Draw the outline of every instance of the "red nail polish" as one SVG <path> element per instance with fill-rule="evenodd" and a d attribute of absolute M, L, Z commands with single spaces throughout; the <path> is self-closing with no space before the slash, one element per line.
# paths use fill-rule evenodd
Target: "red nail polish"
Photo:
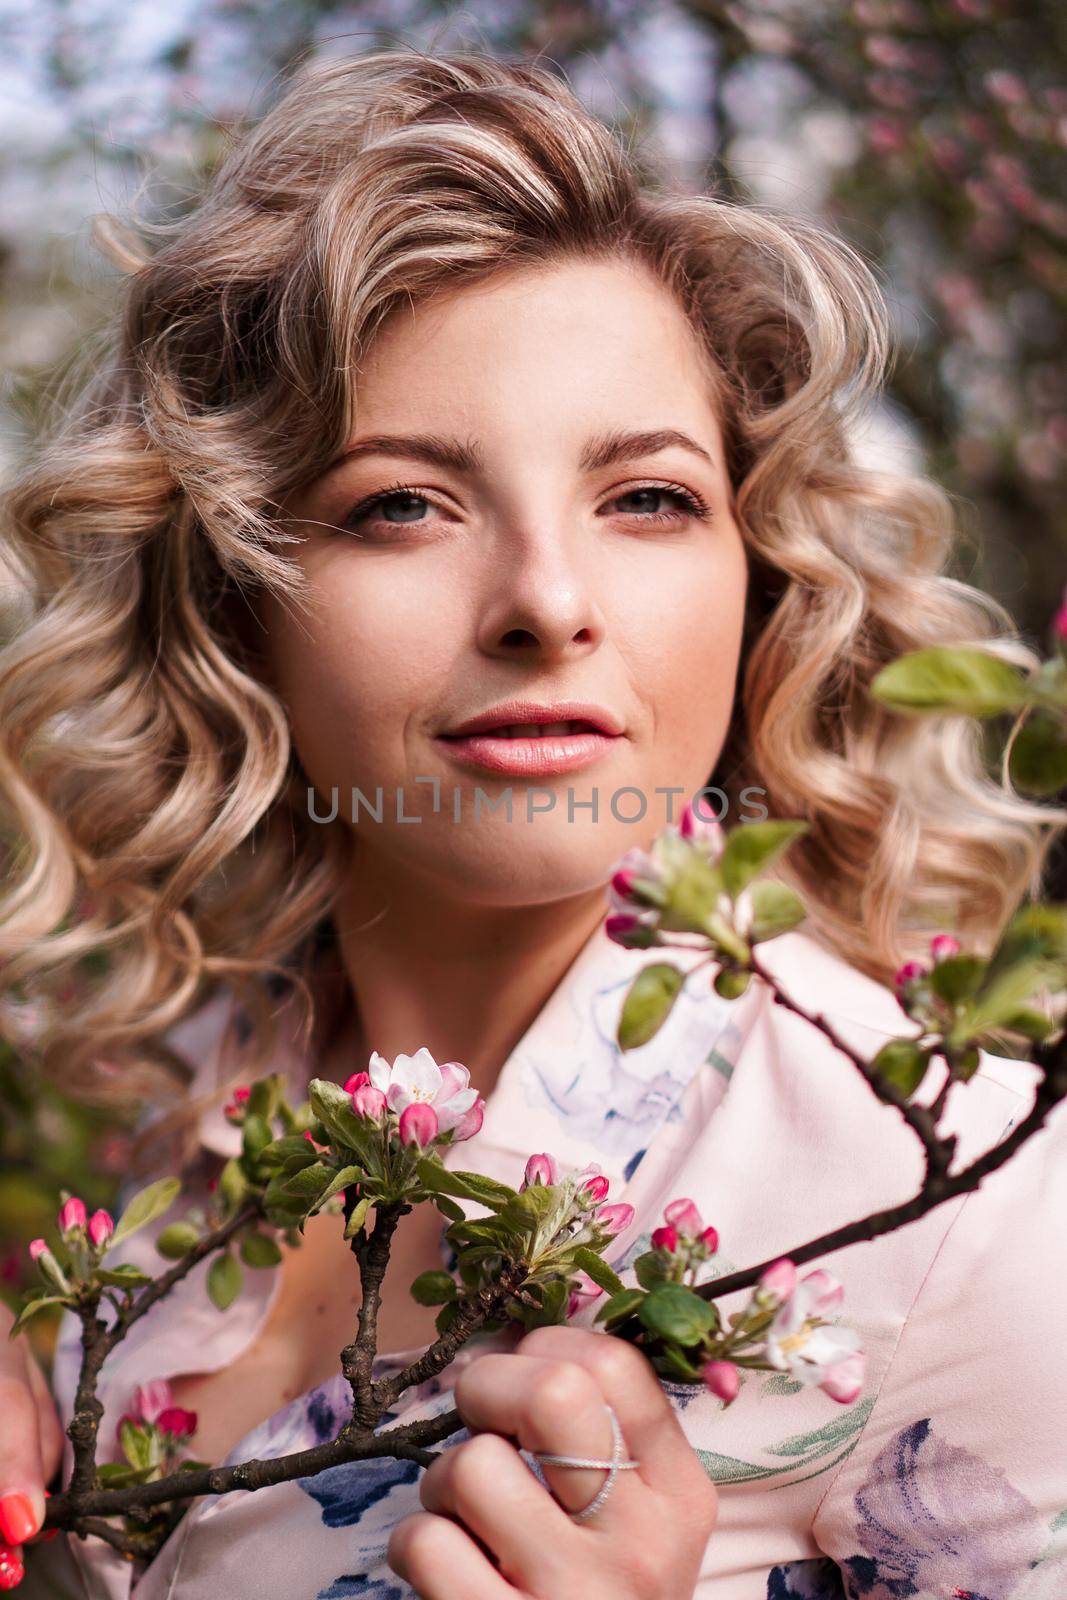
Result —
<path fill-rule="evenodd" d="M 27 1495 L 19 1493 L 5 1495 L 0 1501 L 0 1535 L 11 1545 L 16 1546 L 21 1544 L 35 1532 L 37 1527 L 37 1519 L 31 1501 Z"/>
<path fill-rule="evenodd" d="M 0 1590 L 11 1590 L 23 1580 L 25 1570 L 18 1549 L 0 1541 Z"/>

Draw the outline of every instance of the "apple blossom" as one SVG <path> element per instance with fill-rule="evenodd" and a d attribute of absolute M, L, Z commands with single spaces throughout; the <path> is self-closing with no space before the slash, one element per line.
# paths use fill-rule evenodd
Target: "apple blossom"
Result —
<path fill-rule="evenodd" d="M 86 1226 L 87 1212 L 84 1202 L 76 1197 L 72 1197 L 63 1204 L 58 1215 L 57 1224 L 61 1234 L 65 1237 Z"/>
<path fill-rule="evenodd" d="M 523 1181 L 519 1192 L 528 1187 L 538 1184 L 552 1186 L 559 1182 L 558 1165 L 553 1156 L 547 1153 L 538 1153 L 530 1156 L 526 1164 Z"/>
<path fill-rule="evenodd" d="M 788 1258 L 782 1258 L 771 1264 L 761 1276 L 757 1285 L 757 1293 L 781 1301 L 788 1301 L 793 1294 L 797 1283 L 797 1274 L 795 1264 Z"/>
<path fill-rule="evenodd" d="M 468 1111 L 474 1108 L 479 1097 L 477 1091 L 469 1087 L 469 1070 L 459 1062 L 449 1062 L 439 1066 L 428 1049 L 424 1046 L 412 1055 L 399 1054 L 391 1064 L 376 1052 L 372 1052 L 369 1065 L 370 1083 L 384 1094 L 389 1109 L 399 1115 L 410 1105 L 423 1104 L 433 1108 L 437 1124 L 434 1136 L 458 1128 Z"/>
<path fill-rule="evenodd" d="M 666 1251 L 673 1254 L 678 1250 L 679 1237 L 677 1228 L 672 1223 L 654 1229 L 651 1236 L 651 1244 L 652 1248 Z"/>
<path fill-rule="evenodd" d="M 595 1221 L 597 1225 L 607 1228 L 610 1234 L 614 1235 L 620 1233 L 630 1226 L 635 1213 L 634 1207 L 626 1203 L 619 1203 L 606 1206 L 601 1206 L 595 1214 Z"/>
<path fill-rule="evenodd" d="M 352 1109 L 356 1116 L 380 1125 L 385 1119 L 387 1112 L 387 1104 L 385 1095 L 368 1081 L 357 1086 L 351 1093 Z"/>
<path fill-rule="evenodd" d="M 701 1370 L 703 1380 L 711 1392 L 728 1404 L 735 1399 L 740 1387 L 740 1375 L 737 1367 L 728 1361 L 713 1359 L 705 1363 Z"/>
<path fill-rule="evenodd" d="M 580 1271 L 571 1282 L 566 1314 L 569 1319 L 589 1301 L 597 1298 L 603 1294 L 603 1290 L 585 1271 Z"/>
<path fill-rule="evenodd" d="M 669 1203 L 664 1210 L 664 1218 L 667 1223 L 674 1226 L 681 1235 L 693 1237 L 697 1236 L 703 1227 L 703 1220 L 694 1202 L 688 1198 L 679 1198 Z"/>
<path fill-rule="evenodd" d="M 423 1149 L 436 1138 L 439 1131 L 437 1115 L 430 1105 L 420 1102 L 412 1102 L 404 1107 L 400 1114 L 399 1123 L 399 1136 L 401 1145 L 405 1146 L 416 1145 Z"/>
<path fill-rule="evenodd" d="M 184 1437 L 195 1434 L 198 1422 L 198 1414 L 194 1411 L 170 1405 L 162 1411 L 156 1419 L 156 1426 L 162 1431 L 177 1437 Z"/>
<path fill-rule="evenodd" d="M 95 1249 L 99 1250 L 114 1233 L 114 1220 L 106 1209 L 99 1209 L 91 1215 L 88 1224 L 88 1232 L 91 1243 Z"/>
<path fill-rule="evenodd" d="M 697 814 L 691 801 L 683 809 L 679 820 L 678 831 L 680 837 L 693 844 L 701 846 L 706 852 L 710 860 L 717 861 L 725 848 L 725 833 L 718 819 L 708 819 Z"/>
<path fill-rule="evenodd" d="M 932 939 L 930 948 L 933 959 L 936 963 L 944 959 L 958 955 L 961 949 L 960 941 L 952 935 L 946 934 L 939 934 Z"/>
<path fill-rule="evenodd" d="M 925 978 L 928 974 L 928 970 L 923 963 L 913 960 L 905 963 L 897 970 L 894 980 L 895 988 L 899 991 L 904 989 L 912 982 Z"/>
<path fill-rule="evenodd" d="M 781 1305 L 767 1333 L 766 1358 L 772 1366 L 805 1385 L 818 1385 L 833 1398 L 846 1403 L 858 1393 L 863 1381 L 864 1361 L 858 1333 L 852 1328 L 823 1324 L 822 1317 L 840 1305 L 843 1293 L 841 1283 L 831 1273 L 818 1269 L 799 1280 L 791 1296 Z"/>
<path fill-rule="evenodd" d="M 360 1071 L 350 1075 L 343 1085 L 345 1092 L 351 1093 L 356 1089 L 362 1085 L 369 1085 L 371 1081 L 369 1073 L 365 1071 Z"/>

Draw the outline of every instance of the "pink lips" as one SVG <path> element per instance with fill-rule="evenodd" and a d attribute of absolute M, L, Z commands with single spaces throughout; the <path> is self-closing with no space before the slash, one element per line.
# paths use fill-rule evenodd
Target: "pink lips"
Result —
<path fill-rule="evenodd" d="M 551 776 L 579 769 L 592 763 L 608 752 L 621 736 L 592 730 L 568 734 L 551 734 L 526 738 L 498 735 L 488 732 L 446 738 L 441 741 L 459 763 L 497 774 L 531 778 Z"/>

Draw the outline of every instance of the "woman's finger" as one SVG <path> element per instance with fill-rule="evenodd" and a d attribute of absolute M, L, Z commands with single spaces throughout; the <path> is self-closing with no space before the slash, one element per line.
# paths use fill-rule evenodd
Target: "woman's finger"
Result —
<path fill-rule="evenodd" d="M 545 1359 L 516 1353 L 486 1353 L 459 1373 L 454 1390 L 457 1409 L 471 1431 L 493 1432 L 514 1439 L 523 1450 L 612 1460 L 614 1439 L 604 1392 L 593 1372 L 569 1360 Z M 607 1480 L 606 1470 L 541 1464 L 545 1480 L 566 1512 L 577 1512 L 589 1504 Z M 633 1517 L 642 1493 L 648 1491 L 638 1470 L 619 1471 L 607 1501 L 588 1523 L 604 1530 L 623 1530 Z M 625 1408 L 618 1411 L 625 1444 Z"/>
<path fill-rule="evenodd" d="M 519 1600 L 516 1590 L 502 1573 L 497 1570 L 459 1525 L 439 1515 L 423 1512 L 404 1517 L 392 1530 L 387 1548 L 387 1560 L 393 1571 L 413 1587 L 422 1600 Z"/>
<path fill-rule="evenodd" d="M 619 1418 L 628 1457 L 640 1461 L 640 1469 L 620 1474 L 620 1478 L 639 1479 L 672 1502 L 682 1495 L 706 1501 L 709 1514 L 713 1516 L 717 1498 L 715 1488 L 686 1436 L 677 1413 L 649 1361 L 636 1347 L 610 1334 L 553 1324 L 532 1330 L 519 1342 L 515 1353 L 574 1363 L 588 1371 Z M 622 1487 L 618 1480 L 610 1500 L 615 1501 Z M 602 1512 L 596 1512 L 590 1523 L 600 1523 Z"/>
<path fill-rule="evenodd" d="M 496 1432 L 484 1432 L 442 1452 L 420 1480 L 420 1498 L 427 1511 L 459 1519 L 499 1563 L 500 1569 L 521 1589 L 562 1596 L 569 1589 L 577 1564 L 585 1558 L 575 1538 L 575 1526 L 531 1471 L 513 1444 Z"/>

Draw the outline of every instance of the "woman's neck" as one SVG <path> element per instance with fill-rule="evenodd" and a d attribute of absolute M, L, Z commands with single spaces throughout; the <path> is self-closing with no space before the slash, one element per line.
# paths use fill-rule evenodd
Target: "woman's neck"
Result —
<path fill-rule="evenodd" d="M 341 1082 L 351 1072 L 365 1069 L 372 1049 L 388 1059 L 426 1046 L 438 1062 L 458 1061 L 469 1067 L 471 1086 L 488 1095 L 508 1057 L 608 911 L 602 887 L 562 901 L 517 908 L 436 902 L 421 885 L 417 910 L 394 891 L 385 911 L 370 907 L 365 881 L 334 910 L 339 960 L 355 1000 L 337 1014 L 316 1070 Z"/>

